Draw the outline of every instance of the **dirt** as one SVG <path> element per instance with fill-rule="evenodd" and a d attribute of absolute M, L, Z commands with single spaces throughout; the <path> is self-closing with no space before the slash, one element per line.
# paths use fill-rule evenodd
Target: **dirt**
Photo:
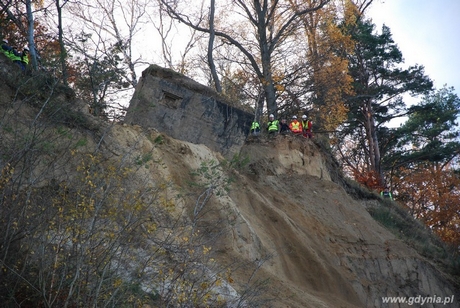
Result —
<path fill-rule="evenodd" d="M 259 300 L 270 300 L 261 307 L 381 307 L 381 297 L 418 294 L 454 294 L 452 287 L 432 265 L 374 220 L 365 209 L 364 202 L 352 199 L 341 186 L 332 182 L 324 155 L 312 140 L 290 136 L 280 136 L 276 139 L 248 143 L 241 149 L 241 158 L 248 157 L 249 161 L 243 168 L 232 173 L 233 181 L 228 194 L 214 197 L 208 205 L 213 218 L 230 217 L 229 234 L 214 248 L 218 253 L 220 262 L 229 264 L 236 260 L 248 262 L 253 266 L 234 272 L 235 289 L 240 290 L 242 285 L 256 281 L 268 281 Z M 167 141 L 158 147 L 169 174 L 179 188 L 185 186 L 191 170 L 198 167 L 202 161 L 223 160 L 220 155 L 209 150 L 203 145 L 190 144 L 165 137 Z M 425 279 L 431 283 L 424 284 Z"/>

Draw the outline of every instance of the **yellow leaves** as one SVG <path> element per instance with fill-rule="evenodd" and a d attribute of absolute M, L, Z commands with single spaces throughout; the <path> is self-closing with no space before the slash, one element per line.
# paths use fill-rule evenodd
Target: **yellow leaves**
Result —
<path fill-rule="evenodd" d="M 203 255 L 204 255 L 208 254 L 211 250 L 211 247 L 206 247 L 204 244 L 203 246 Z"/>
<path fill-rule="evenodd" d="M 148 223 L 144 225 L 147 233 L 150 234 L 154 233 L 157 229 L 157 228 L 156 224 L 152 223 Z"/>
<path fill-rule="evenodd" d="M 89 177 L 88 175 L 86 179 L 88 181 L 86 182 L 87 184 L 88 185 L 93 188 L 97 187 L 96 186 Z"/>
<path fill-rule="evenodd" d="M 170 210 L 174 209 L 175 207 L 175 203 L 173 199 L 168 198 L 164 197 L 160 197 L 159 201 L 162 206 Z"/>
<path fill-rule="evenodd" d="M 116 235 L 114 232 L 108 232 L 106 235 L 108 238 L 112 240 L 115 239 Z"/>
<path fill-rule="evenodd" d="M 10 181 L 14 172 L 14 168 L 8 163 L 3 168 L 1 172 L 0 181 L 0 189 L 4 188 Z"/>
<path fill-rule="evenodd" d="M 131 265 L 144 280 L 147 271 L 154 271 L 155 280 L 151 283 L 162 287 L 171 285 L 175 296 L 174 304 L 182 302 L 191 307 L 203 307 L 212 306 L 207 302 L 214 299 L 213 288 L 222 284 L 228 278 L 218 277 L 202 278 L 203 272 L 201 265 L 217 268 L 215 260 L 211 258 L 212 250 L 207 241 L 203 246 L 202 232 L 181 221 L 169 222 L 166 209 L 176 207 L 175 199 L 168 196 L 169 185 L 165 182 L 158 185 L 152 184 L 144 189 L 132 189 L 128 182 L 135 178 L 135 174 L 128 168 L 122 168 L 103 160 L 100 156 L 75 153 L 73 159 L 77 161 L 76 172 L 64 182 L 52 186 L 52 194 L 46 201 L 34 207 L 35 211 L 47 219 L 44 227 L 39 231 L 44 233 L 30 236 L 40 240 L 30 244 L 30 253 L 38 256 L 32 259 L 46 258 L 42 268 L 38 268 L 39 274 L 47 275 L 55 284 L 45 281 L 43 287 L 53 292 L 58 289 L 57 282 L 69 283 L 73 281 L 81 294 L 90 293 L 95 285 L 100 285 L 104 297 L 117 288 L 125 289 L 124 281 L 119 275 L 117 266 L 111 266 L 113 261 Z M 4 167 L 0 183 L 8 183 L 8 177 L 14 170 Z M 126 290 L 128 301 L 140 303 L 138 294 L 131 294 Z M 13 222 L 13 228 L 20 227 L 18 222 Z M 110 271 L 102 271 L 106 266 Z"/>
<path fill-rule="evenodd" d="M 231 276 L 231 269 L 227 269 L 226 274 L 226 279 L 228 283 L 233 283 L 234 281 L 232 277 Z"/>
<path fill-rule="evenodd" d="M 121 278 L 116 278 L 113 283 L 113 287 L 116 288 L 120 287 L 121 286 L 123 281 L 122 280 Z"/>
<path fill-rule="evenodd" d="M 283 82 L 285 78 L 285 74 L 282 72 L 275 72 L 272 77 L 274 85 L 276 91 L 281 93 L 285 91 L 285 87 L 283 83 Z"/>

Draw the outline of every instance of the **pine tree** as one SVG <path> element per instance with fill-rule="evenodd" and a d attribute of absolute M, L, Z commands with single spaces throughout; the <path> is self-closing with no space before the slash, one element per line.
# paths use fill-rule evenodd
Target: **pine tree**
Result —
<path fill-rule="evenodd" d="M 362 156 L 363 171 L 376 177 L 380 185 L 384 184 L 384 171 L 381 165 L 382 156 L 379 137 L 386 128 L 383 126 L 391 120 L 405 114 L 406 108 L 401 95 L 407 93 L 414 95 L 423 94 L 432 89 L 432 82 L 424 73 L 424 67 L 417 65 L 402 70 L 403 57 L 401 52 L 393 40 L 389 27 L 383 26 L 381 34 L 374 33 L 375 25 L 369 20 L 359 20 L 355 25 L 342 27 L 344 32 L 350 34 L 355 42 L 354 53 L 348 54 L 349 72 L 353 79 L 353 90 L 355 94 L 348 98 L 346 105 L 349 110 L 349 116 L 339 139 L 349 141 L 350 137 L 359 142 L 353 142 L 355 149 L 352 154 Z"/>

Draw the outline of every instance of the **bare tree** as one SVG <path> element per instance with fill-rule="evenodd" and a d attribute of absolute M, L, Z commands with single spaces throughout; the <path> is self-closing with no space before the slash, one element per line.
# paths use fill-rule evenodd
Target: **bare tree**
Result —
<path fill-rule="evenodd" d="M 175 24 L 171 18 L 168 18 L 168 14 L 164 14 L 165 9 L 160 0 L 158 0 L 158 5 L 154 11 L 158 15 L 149 14 L 149 21 L 154 27 L 159 36 L 159 43 L 161 46 L 160 56 L 165 66 L 174 70 L 182 74 L 190 74 L 193 66 L 191 60 L 189 60 L 197 46 L 197 45 L 203 38 L 205 35 L 192 28 L 179 24 Z M 205 18 L 202 13 L 197 19 L 203 21 Z"/>
<path fill-rule="evenodd" d="M 254 0 L 250 5 L 245 1 L 241 0 L 236 0 L 231 2 L 239 12 L 235 13 L 243 17 L 243 21 L 246 25 L 243 30 L 244 33 L 236 33 L 235 20 L 229 17 L 230 23 L 215 30 L 214 34 L 222 40 L 238 49 L 243 55 L 261 83 L 264 91 L 268 112 L 273 113 L 277 113 L 276 91 L 274 78 L 273 57 L 274 52 L 295 32 L 300 17 L 308 13 L 320 9 L 331 0 L 322 0 L 312 1 L 310 6 L 306 4 L 299 6 L 298 10 L 292 10 L 285 1 Z M 180 22 L 199 31 L 210 34 L 212 32 L 208 24 L 194 22 L 195 17 L 180 10 L 177 5 L 165 0 L 161 0 L 169 15 Z"/>
<path fill-rule="evenodd" d="M 122 66 L 120 73 L 124 81 L 134 88 L 137 84 L 138 80 L 136 72 L 136 67 L 143 63 L 141 58 L 135 58 L 133 51 L 133 42 L 136 35 L 141 29 L 141 24 L 145 23 L 146 2 L 142 1 L 97 0 L 96 3 L 92 2 L 84 2 L 73 3 L 70 9 L 71 14 L 82 21 L 83 32 L 101 36 L 101 40 L 96 40 L 103 43 L 102 47 L 97 47 L 102 51 L 108 54 L 116 52 L 121 59 L 117 64 Z"/>

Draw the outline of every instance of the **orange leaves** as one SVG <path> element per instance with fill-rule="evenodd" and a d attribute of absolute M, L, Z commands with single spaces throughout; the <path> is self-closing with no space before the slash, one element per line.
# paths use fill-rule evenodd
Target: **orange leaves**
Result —
<path fill-rule="evenodd" d="M 460 243 L 460 178 L 449 166 L 445 168 L 439 168 L 435 165 L 429 165 L 427 166 L 420 166 L 415 170 L 400 170 L 400 176 L 394 178 L 393 180 L 398 190 L 398 194 L 402 196 L 402 200 L 411 213 L 415 217 L 421 220 L 431 229 L 444 241 L 458 247 Z"/>
<path fill-rule="evenodd" d="M 356 181 L 372 190 L 377 190 L 377 191 L 381 190 L 381 184 L 379 180 L 379 178 L 376 172 L 371 170 L 372 171 L 365 171 L 353 170 L 353 175 Z"/>

